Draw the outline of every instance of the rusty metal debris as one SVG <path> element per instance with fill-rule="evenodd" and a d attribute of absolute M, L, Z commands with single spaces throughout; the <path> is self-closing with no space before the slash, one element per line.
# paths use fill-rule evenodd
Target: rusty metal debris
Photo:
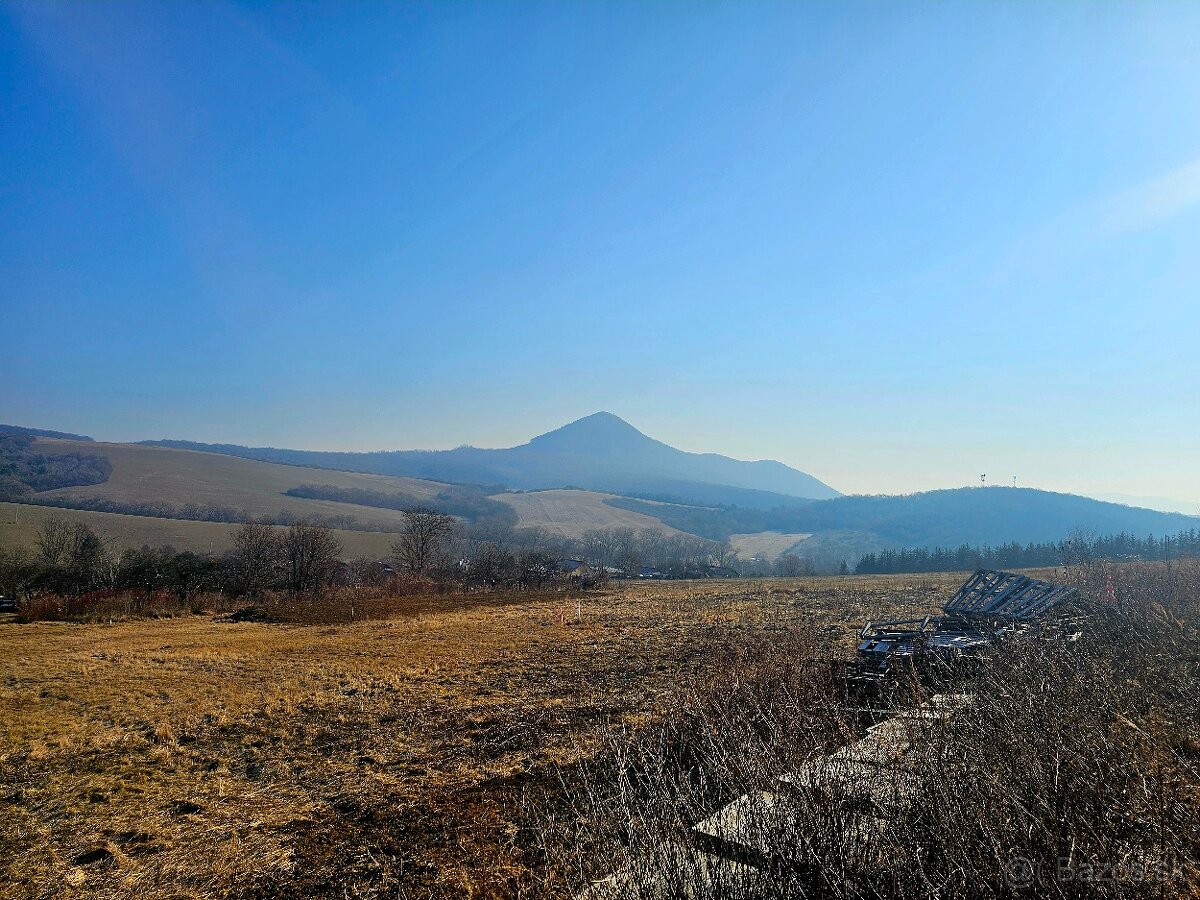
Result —
<path fill-rule="evenodd" d="M 942 615 L 900 621 L 868 622 L 860 632 L 858 676 L 867 678 L 884 676 L 901 664 L 920 670 L 953 667 L 983 655 L 1003 640 L 1041 626 L 1051 614 L 1063 610 L 1077 595 L 1075 588 L 998 570 L 976 570 L 944 606 Z"/>

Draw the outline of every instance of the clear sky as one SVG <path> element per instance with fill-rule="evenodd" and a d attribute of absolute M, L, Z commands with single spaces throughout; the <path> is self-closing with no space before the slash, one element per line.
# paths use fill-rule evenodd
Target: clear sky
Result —
<path fill-rule="evenodd" d="M 327 449 L 505 446 L 602 408 L 683 449 L 782 459 L 846 491 L 895 492 L 988 481 L 1200 500 L 1200 3 L 359 3 L 39 3 L 0 3 L 0 420 L 122 439 L 165 437 Z"/>

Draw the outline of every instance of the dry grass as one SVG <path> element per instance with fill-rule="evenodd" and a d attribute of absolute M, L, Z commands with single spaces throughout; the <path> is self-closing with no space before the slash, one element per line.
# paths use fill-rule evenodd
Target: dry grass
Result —
<path fill-rule="evenodd" d="M 45 519 L 54 516 L 85 523 L 115 548 L 170 545 L 181 551 L 222 553 L 232 547 L 233 537 L 240 526 L 232 524 L 126 515 L 122 514 L 64 509 L 0 502 L 0 547 L 35 549 L 39 527 Z M 397 537 L 396 533 L 338 530 L 334 532 L 345 548 L 347 557 L 386 558 Z"/>
<path fill-rule="evenodd" d="M 604 501 L 617 495 L 581 490 L 546 490 L 520 493 L 505 493 L 494 495 L 491 499 L 506 503 L 518 513 L 520 527 L 539 527 L 553 533 L 578 539 L 588 529 L 616 527 L 654 530 L 669 534 L 681 534 L 677 530 L 650 516 L 608 505 Z"/>
<path fill-rule="evenodd" d="M 797 533 L 791 534 L 772 531 L 730 535 L 730 543 L 741 558 L 761 557 L 769 561 L 773 561 L 802 541 L 812 536 L 810 533 Z"/>
<path fill-rule="evenodd" d="M 77 453 L 103 455 L 114 466 L 110 478 L 102 484 L 45 491 L 47 497 L 104 498 L 122 502 L 144 503 L 160 501 L 179 506 L 190 503 L 226 506 L 246 511 L 253 517 L 272 516 L 283 510 L 295 516 L 350 515 L 381 527 L 394 525 L 402 520 L 399 511 L 328 501 L 289 497 L 283 492 L 309 482 L 430 498 L 446 487 L 442 484 L 418 479 L 317 469 L 250 460 L 213 453 L 130 444 L 78 442 L 39 438 L 34 449 L 47 453 Z"/>
<path fill-rule="evenodd" d="M 721 672 L 681 693 L 666 716 L 641 730 L 610 726 L 598 751 L 561 770 L 559 785 L 532 804 L 531 844 L 543 854 L 528 896 L 570 896 L 595 879 L 590 900 L 662 900 L 688 896 L 709 900 L 968 897 L 1153 898 L 1200 896 L 1200 684 L 1200 561 L 1165 564 L 1096 565 L 1063 574 L 1097 604 L 1075 627 L 1028 636 L 949 680 L 900 680 L 881 690 L 841 679 L 819 630 L 790 627 L 776 639 L 729 646 Z M 925 717 L 889 721 L 873 752 L 826 757 L 831 749 L 851 745 L 876 718 L 863 708 L 910 708 L 934 691 L 960 691 L 961 709 L 946 721 Z M 1117 592 L 1115 605 L 1102 600 L 1109 575 Z M 723 861 L 706 853 L 726 853 L 738 862 Z"/>
<path fill-rule="evenodd" d="M 848 644 L 862 619 L 877 612 L 915 613 L 933 606 L 956 576 L 631 584 L 582 600 L 582 622 L 574 623 L 574 601 L 552 597 L 501 599 L 410 598 L 387 620 L 321 627 L 218 622 L 207 616 L 109 625 L 0 624 L 0 895 L 15 897 L 244 897 L 507 896 L 529 882 L 531 861 L 519 837 L 524 787 L 548 783 L 548 774 L 581 758 L 607 725 L 649 723 L 669 709 L 681 686 L 713 676 L 724 646 L 798 624 Z"/>

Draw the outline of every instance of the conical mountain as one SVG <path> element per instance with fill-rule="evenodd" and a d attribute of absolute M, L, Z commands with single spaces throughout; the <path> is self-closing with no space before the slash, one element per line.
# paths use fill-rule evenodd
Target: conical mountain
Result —
<path fill-rule="evenodd" d="M 715 454 L 684 452 L 648 436 L 610 412 L 597 412 L 534 438 L 520 446 L 504 449 L 464 447 L 443 451 L 389 451 L 370 453 L 348 453 L 255 448 L 176 441 L 147 442 L 287 463 L 463 483 L 495 485 L 525 490 L 568 487 L 647 496 L 708 505 L 723 504 L 767 509 L 808 499 L 839 497 L 839 492 L 808 474 L 772 460 L 742 461 Z"/>

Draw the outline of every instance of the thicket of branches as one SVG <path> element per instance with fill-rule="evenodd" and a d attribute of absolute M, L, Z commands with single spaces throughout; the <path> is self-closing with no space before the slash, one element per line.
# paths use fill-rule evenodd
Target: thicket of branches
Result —
<path fill-rule="evenodd" d="M 345 568 L 339 560 L 344 548 L 328 528 L 302 523 L 283 529 L 251 523 L 241 527 L 229 552 L 219 557 L 210 553 L 179 552 L 170 546 L 117 549 L 85 524 L 53 516 L 42 524 L 33 550 L 0 548 L 0 593 L 17 601 L 24 618 L 71 618 L 114 607 L 113 600 L 123 598 L 125 611 L 136 613 L 161 609 L 164 599 L 181 608 L 193 608 L 204 595 L 221 594 L 232 600 L 257 597 L 272 589 L 295 595 L 317 594 L 339 581 Z"/>
<path fill-rule="evenodd" d="M 593 530 L 577 541 L 537 529 L 517 529 L 501 524 L 465 524 L 448 514 L 417 506 L 403 511 L 403 522 L 385 559 L 348 559 L 334 531 L 320 523 L 300 522 L 284 527 L 248 521 L 237 530 L 230 550 L 221 555 L 177 551 L 170 547 L 117 548 L 85 524 L 52 515 L 41 527 L 34 550 L 0 548 L 0 593 L 21 601 L 24 615 L 54 618 L 85 616 L 119 596 L 129 599 L 129 612 L 149 612 L 156 597 L 186 608 L 196 607 L 206 595 L 220 595 L 216 600 L 255 602 L 275 592 L 294 598 L 317 597 L 333 588 L 368 587 L 381 594 L 457 590 L 521 590 L 565 582 L 583 588 L 604 581 L 616 566 L 651 566 L 668 576 L 697 576 L 731 557 L 728 546 L 680 535 L 625 529 Z M 571 560 L 582 560 L 589 565 L 580 576 Z"/>
<path fill-rule="evenodd" d="M 559 770 L 554 788 L 527 792 L 527 823 L 520 844 L 534 872 L 527 896 L 569 896 L 604 878 L 587 896 L 600 900 L 702 896 L 709 898 L 1129 897 L 1195 896 L 1200 887 L 1200 742 L 1194 725 L 1200 715 L 1200 563 L 1188 562 L 1077 566 L 1069 575 L 1092 599 L 1100 596 L 1110 574 L 1117 586 L 1118 605 L 1095 608 L 1075 641 L 1058 636 L 1030 637 L 993 656 L 969 681 L 939 688 L 969 694 L 972 699 L 948 724 L 916 721 L 913 752 L 901 762 L 881 761 L 875 772 L 807 790 L 782 788 L 779 777 L 858 739 L 877 718 L 865 709 L 907 709 L 926 700 L 933 687 L 902 679 L 878 696 L 853 691 L 820 636 L 803 630 L 729 639 L 715 656 L 714 675 L 682 688 L 663 720 L 648 726 L 611 725 L 599 732 L 599 751 L 583 752 L 586 761 Z M 738 797 L 749 797 L 739 820 L 755 847 L 739 858 L 755 868 L 718 860 L 693 827 Z"/>

